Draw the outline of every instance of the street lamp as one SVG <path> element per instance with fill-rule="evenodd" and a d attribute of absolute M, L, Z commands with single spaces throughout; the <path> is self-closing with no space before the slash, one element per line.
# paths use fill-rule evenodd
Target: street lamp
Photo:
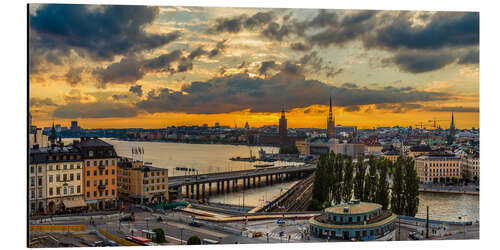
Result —
<path fill-rule="evenodd" d="M 458 219 L 462 219 L 463 216 L 463 227 L 464 235 L 464 239 L 466 239 L 465 223 L 466 221 L 465 222 L 465 217 L 467 216 L 466 214 L 462 214 L 460 218 L 459 216 Z"/>

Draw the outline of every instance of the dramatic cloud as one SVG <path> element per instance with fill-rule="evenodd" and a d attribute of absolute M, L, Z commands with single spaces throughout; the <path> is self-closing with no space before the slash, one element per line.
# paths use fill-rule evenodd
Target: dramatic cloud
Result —
<path fill-rule="evenodd" d="M 137 116 L 137 110 L 132 106 L 127 104 L 103 101 L 98 102 L 84 103 L 72 102 L 60 107 L 56 108 L 53 113 L 53 116 L 57 118 L 73 119 L 74 118 L 99 118 L 122 117 L 133 117 Z"/>
<path fill-rule="evenodd" d="M 73 68 L 73 67 L 69 69 L 69 70 L 65 75 L 66 80 L 71 86 L 75 86 L 82 81 L 81 74 L 83 70 L 83 68 L 82 67 L 78 68 Z"/>
<path fill-rule="evenodd" d="M 142 86 L 140 85 L 134 85 L 136 86 L 131 86 L 129 90 L 131 92 L 136 94 L 137 96 L 142 97 L 143 93 Z"/>
<path fill-rule="evenodd" d="M 114 94 L 113 96 L 112 94 L 112 98 L 115 100 L 125 99 L 129 97 L 128 96 L 127 94 Z"/>
<path fill-rule="evenodd" d="M 30 107 L 34 107 L 51 106 L 59 106 L 50 98 L 41 99 L 43 98 L 38 98 L 32 97 L 34 98 L 30 98 L 29 103 Z"/>
<path fill-rule="evenodd" d="M 220 18 L 216 19 L 215 25 L 209 29 L 209 33 L 220 33 L 224 32 L 233 33 L 237 33 L 243 30 L 243 28 L 249 29 L 253 29 L 265 25 L 269 23 L 273 20 L 274 16 L 272 12 L 259 12 L 250 17 L 245 14 L 236 17 L 230 18 Z"/>
<path fill-rule="evenodd" d="M 255 112 L 279 112 L 282 103 L 289 108 L 303 108 L 317 104 L 327 104 L 330 96 L 334 96 L 336 106 L 348 106 L 390 103 L 407 103 L 419 101 L 444 100 L 448 98 L 447 94 L 438 92 L 410 91 L 402 91 L 396 88 L 389 89 L 348 88 L 331 86 L 319 81 L 299 79 L 295 77 L 290 77 L 283 71 L 270 78 L 266 79 L 258 78 L 251 78 L 243 74 L 211 79 L 205 82 L 194 82 L 183 87 L 181 91 L 176 91 L 166 88 L 154 90 L 149 92 L 146 99 L 137 103 L 137 107 L 150 113 L 163 112 L 210 113 L 223 113 L 249 109 Z M 293 72 L 293 66 L 288 65 L 287 71 Z"/>
<path fill-rule="evenodd" d="M 278 66 L 275 61 L 265 61 L 261 63 L 261 66 L 258 71 L 261 75 L 264 74 L 265 74 L 271 69 L 276 69 Z"/>
<path fill-rule="evenodd" d="M 461 56 L 459 58 L 458 64 L 479 64 L 479 49 L 477 48 L 473 48 L 468 51 Z"/>
<path fill-rule="evenodd" d="M 391 63 L 396 65 L 403 71 L 411 73 L 419 73 L 437 70 L 442 68 L 451 63 L 455 61 L 456 57 L 449 53 L 445 52 L 430 52 L 414 51 L 412 52 L 405 52 L 397 54 L 392 58 L 382 60 L 383 63 Z"/>
<path fill-rule="evenodd" d="M 158 48 L 175 40 L 181 36 L 178 32 L 158 34 L 145 32 L 144 28 L 152 23 L 157 17 L 159 13 L 159 7 L 114 5 L 106 6 L 98 6 L 66 4 L 41 5 L 29 18 L 30 30 L 30 46 L 39 50 L 57 50 L 66 54 L 71 49 L 75 49 L 78 53 L 82 53 L 97 61 L 112 60 L 115 55 L 126 55 L 152 49 Z"/>

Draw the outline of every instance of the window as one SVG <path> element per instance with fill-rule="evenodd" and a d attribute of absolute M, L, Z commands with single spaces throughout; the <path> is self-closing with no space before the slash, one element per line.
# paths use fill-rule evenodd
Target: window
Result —
<path fill-rule="evenodd" d="M 108 179 L 105 179 L 105 185 L 108 185 Z"/>
<path fill-rule="evenodd" d="M 113 160 L 112 159 L 111 163 L 114 167 L 115 164 L 115 161 Z"/>
<path fill-rule="evenodd" d="M 31 186 L 35 186 L 35 179 L 33 176 L 31 179 Z"/>
<path fill-rule="evenodd" d="M 79 162 L 76 166 L 77 169 L 80 169 L 80 165 Z"/>
<path fill-rule="evenodd" d="M 62 188 L 58 187 L 56 189 L 56 195 L 60 195 L 61 191 L 61 189 Z"/>
<path fill-rule="evenodd" d="M 88 153 L 89 157 L 93 157 L 94 156 L 94 152 L 93 151 L 89 151 Z"/>
<path fill-rule="evenodd" d="M 74 174 L 71 173 L 70 176 L 70 181 L 73 181 L 74 179 Z"/>
<path fill-rule="evenodd" d="M 94 180 L 94 186 L 97 186 L 97 180 Z"/>
<path fill-rule="evenodd" d="M 67 174 L 63 174 L 63 181 L 67 181 Z"/>
<path fill-rule="evenodd" d="M 53 194 L 53 188 L 49 188 L 49 195 L 52 196 Z"/>
<path fill-rule="evenodd" d="M 96 197 L 97 197 L 97 191 L 94 191 L 94 192 L 93 196 Z"/>
<path fill-rule="evenodd" d="M 105 166 L 108 166 L 108 160 L 105 160 Z"/>
<path fill-rule="evenodd" d="M 53 166 L 51 164 L 49 167 L 49 171 L 52 171 L 53 170 Z"/>
<path fill-rule="evenodd" d="M 52 183 L 53 183 L 53 175 L 49 175 L 49 182 Z"/>
<path fill-rule="evenodd" d="M 67 170 L 67 166 L 66 163 L 63 167 L 64 170 Z"/>
<path fill-rule="evenodd" d="M 91 197 L 90 196 L 90 192 L 87 192 L 86 195 L 87 198 Z"/>
<path fill-rule="evenodd" d="M 42 186 L 42 179 L 40 176 L 38 179 L 38 185 L 41 186 Z"/>
<path fill-rule="evenodd" d="M 103 185 L 102 179 L 100 180 L 99 181 L 99 185 Z"/>
<path fill-rule="evenodd" d="M 77 187 L 77 193 L 80 193 L 81 191 L 81 187 L 79 184 Z"/>
<path fill-rule="evenodd" d="M 41 173 L 42 171 L 42 166 L 38 166 L 38 173 Z"/>
<path fill-rule="evenodd" d="M 72 185 L 70 188 L 70 194 L 73 194 L 74 192 L 74 188 Z"/>
<path fill-rule="evenodd" d="M 105 190 L 105 196 L 108 196 L 108 190 Z"/>
<path fill-rule="evenodd" d="M 94 170 L 94 176 L 97 176 L 97 170 Z"/>
<path fill-rule="evenodd" d="M 60 166 L 58 165 L 56 165 L 56 170 L 60 170 Z"/>
<path fill-rule="evenodd" d="M 39 190 L 38 195 L 39 198 L 43 197 L 42 196 L 42 190 Z"/>
<path fill-rule="evenodd" d="M 112 188 L 111 193 L 114 197 L 115 193 L 115 190 L 113 189 Z"/>
<path fill-rule="evenodd" d="M 103 171 L 101 169 L 99 172 L 100 177 L 101 176 L 103 175 Z"/>
<path fill-rule="evenodd" d="M 87 161 L 87 167 L 91 166 L 90 165 L 90 161 Z"/>
<path fill-rule="evenodd" d="M 115 179 L 113 177 L 112 181 L 112 185 L 115 185 Z"/>
<path fill-rule="evenodd" d="M 32 165 L 30 168 L 30 173 L 32 173 L 33 175 L 34 171 L 34 167 Z"/>
<path fill-rule="evenodd" d="M 106 168 L 105 173 L 105 175 L 108 175 L 108 170 Z"/>
<path fill-rule="evenodd" d="M 66 196 L 67 192 L 67 188 L 66 185 L 63 189 L 63 194 L 65 194 Z"/>
<path fill-rule="evenodd" d="M 94 161 L 94 166 L 97 166 L 97 161 Z"/>
<path fill-rule="evenodd" d="M 103 195 L 103 194 L 102 190 L 99 190 L 99 197 L 102 197 Z"/>
<path fill-rule="evenodd" d="M 90 180 L 87 180 L 87 187 L 90 187 Z"/>
<path fill-rule="evenodd" d="M 31 198 L 35 198 L 35 192 L 33 189 L 31 192 Z"/>
<path fill-rule="evenodd" d="M 113 168 L 111 171 L 112 176 L 113 175 L 115 174 L 115 170 Z"/>
<path fill-rule="evenodd" d="M 80 180 L 80 173 L 77 173 L 77 177 L 76 175 L 77 180 Z"/>

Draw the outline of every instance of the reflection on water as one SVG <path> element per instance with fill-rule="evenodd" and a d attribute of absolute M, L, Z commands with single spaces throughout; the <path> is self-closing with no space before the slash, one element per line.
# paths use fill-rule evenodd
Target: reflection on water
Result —
<path fill-rule="evenodd" d="M 466 221 L 474 221 L 479 220 L 479 195 L 455 194 L 450 194 L 421 192 L 420 195 L 419 208 L 416 217 L 426 218 L 426 206 L 429 206 L 429 217 L 432 219 L 436 219 L 450 221 L 461 221 L 457 218 L 466 213 Z"/>
<path fill-rule="evenodd" d="M 280 192 L 284 192 L 294 184 L 298 181 L 290 182 L 276 184 L 272 186 L 266 186 L 259 188 L 245 190 L 245 192 L 229 193 L 221 194 L 216 196 L 210 197 L 210 202 L 214 202 L 230 204 L 235 205 L 242 206 L 243 202 L 243 194 L 244 196 L 244 205 L 253 207 L 257 206 L 262 205 L 268 201 L 272 200 L 280 195 Z"/>
<path fill-rule="evenodd" d="M 232 145 L 171 143 L 157 142 L 135 142 L 121 141 L 104 138 L 103 140 L 115 146 L 118 155 L 123 156 L 132 157 L 131 150 L 133 146 L 141 146 L 145 148 L 144 161 L 148 162 L 152 162 L 154 166 L 169 169 L 169 176 L 184 175 L 183 172 L 175 171 L 175 167 L 184 167 L 195 168 L 201 173 L 206 173 L 247 169 L 253 169 L 255 164 L 261 164 L 258 162 L 238 162 L 229 160 L 229 158 L 238 156 L 245 157 L 249 157 L 251 148 L 253 155 L 257 156 L 260 147 L 236 146 Z M 479 196 L 475 195 L 430 193 L 421 193 L 419 207 L 417 217 L 425 218 L 426 206 L 429 205 L 430 215 L 430 219 L 436 219 L 454 221 L 459 221 L 458 217 L 462 214 L 467 214 L 466 221 L 472 221 L 479 220 Z M 256 206 L 265 201 L 271 200 L 275 196 L 279 195 L 281 189 L 289 188 L 293 182 L 288 182 L 260 188 L 247 190 L 245 193 L 245 205 L 250 206 Z M 230 193 L 210 198 L 211 202 L 223 202 L 238 205 L 242 203 L 243 193 Z M 268 152 L 273 152 L 277 153 L 279 149 L 275 147 L 261 147 Z M 66 143 L 71 143 L 73 139 L 62 139 Z M 275 162 L 275 166 L 286 164 L 282 162 Z"/>

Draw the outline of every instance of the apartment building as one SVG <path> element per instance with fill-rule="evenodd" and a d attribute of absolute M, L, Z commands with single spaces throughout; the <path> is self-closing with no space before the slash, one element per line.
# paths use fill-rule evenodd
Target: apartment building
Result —
<path fill-rule="evenodd" d="M 435 183 L 440 181 L 444 178 L 449 180 L 453 179 L 457 180 L 463 178 L 462 167 L 462 160 L 458 156 L 452 155 L 440 154 L 442 155 L 422 155 L 415 158 L 415 167 L 421 183 Z"/>

